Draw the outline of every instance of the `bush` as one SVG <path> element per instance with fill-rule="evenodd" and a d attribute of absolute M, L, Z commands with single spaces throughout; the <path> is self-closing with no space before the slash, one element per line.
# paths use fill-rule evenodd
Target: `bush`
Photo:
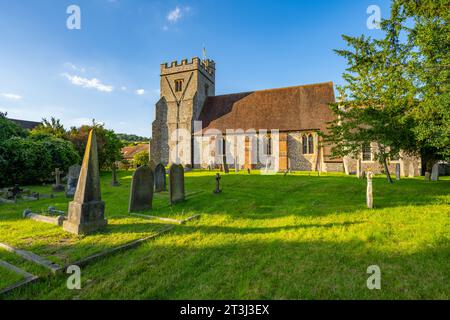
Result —
<path fill-rule="evenodd" d="M 134 155 L 133 160 L 134 165 L 137 167 L 141 166 L 148 165 L 149 161 L 149 152 L 147 151 L 142 151 Z"/>
<path fill-rule="evenodd" d="M 75 149 L 71 143 L 57 138 L 40 136 L 39 139 L 31 138 L 13 137 L 4 141 L 0 142 L 0 186 L 11 186 L 16 183 L 21 185 L 39 183 L 49 180 L 55 168 L 59 168 L 65 171 L 74 163 L 78 163 L 80 159 Z"/>

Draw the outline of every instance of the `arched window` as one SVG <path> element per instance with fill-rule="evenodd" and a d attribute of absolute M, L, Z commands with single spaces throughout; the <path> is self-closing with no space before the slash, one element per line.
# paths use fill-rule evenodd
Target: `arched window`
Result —
<path fill-rule="evenodd" d="M 302 153 L 304 154 L 308 154 L 308 146 L 307 137 L 306 135 L 302 135 Z"/>
<path fill-rule="evenodd" d="M 314 135 L 310 134 L 308 136 L 308 152 L 309 154 L 313 154 L 314 152 L 314 143 L 313 136 Z"/>
<path fill-rule="evenodd" d="M 264 137 L 264 140 L 263 151 L 265 155 L 271 155 L 272 153 L 272 140 L 270 136 L 268 135 Z"/>

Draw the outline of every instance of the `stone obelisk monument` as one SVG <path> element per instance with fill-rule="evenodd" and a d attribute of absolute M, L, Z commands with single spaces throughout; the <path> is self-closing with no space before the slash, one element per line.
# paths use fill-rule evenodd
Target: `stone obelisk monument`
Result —
<path fill-rule="evenodd" d="M 89 134 L 80 174 L 76 190 L 73 201 L 69 203 L 68 218 L 63 224 L 63 229 L 69 232 L 77 234 L 86 234 L 91 233 L 106 226 L 108 221 L 104 218 L 105 204 L 101 199 L 100 182 L 97 143 L 95 131 L 91 130 Z"/>

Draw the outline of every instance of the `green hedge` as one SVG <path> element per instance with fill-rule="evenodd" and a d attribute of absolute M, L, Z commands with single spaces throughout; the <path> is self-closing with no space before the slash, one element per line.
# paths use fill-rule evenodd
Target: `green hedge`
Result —
<path fill-rule="evenodd" d="M 3 187 L 18 184 L 22 185 L 40 183 L 51 180 L 53 170 L 57 167 L 67 172 L 68 167 L 79 162 L 80 158 L 73 145 L 68 141 L 48 136 L 43 135 L 38 137 L 19 137 L 15 136 L 0 142 L 0 186 Z"/>

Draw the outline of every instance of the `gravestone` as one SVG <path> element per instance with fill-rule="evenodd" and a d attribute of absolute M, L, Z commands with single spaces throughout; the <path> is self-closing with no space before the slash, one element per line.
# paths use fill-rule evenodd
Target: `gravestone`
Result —
<path fill-rule="evenodd" d="M 64 172 L 59 170 L 61 169 L 57 168 L 56 168 L 54 172 L 52 173 L 55 177 L 55 183 L 52 187 L 52 190 L 56 192 L 63 191 L 64 191 L 64 186 L 65 185 L 61 184 L 61 174 Z"/>
<path fill-rule="evenodd" d="M 118 164 L 114 163 L 112 165 L 112 177 L 111 186 L 119 186 L 120 184 L 117 180 L 117 165 Z"/>
<path fill-rule="evenodd" d="M 71 198 L 73 198 L 75 194 L 81 169 L 81 166 L 77 164 L 70 166 L 68 170 L 67 180 L 67 184 L 66 197 Z"/>
<path fill-rule="evenodd" d="M 219 194 L 217 193 L 221 193 L 222 190 L 220 188 L 220 183 L 221 177 L 219 173 L 217 173 L 215 178 L 216 182 L 216 187 L 214 191 L 214 193 Z"/>
<path fill-rule="evenodd" d="M 154 178 L 152 170 L 149 166 L 141 166 L 133 173 L 131 185 L 129 204 L 129 212 L 135 212 L 152 209 L 152 204 L 154 184 Z"/>
<path fill-rule="evenodd" d="M 229 172 L 229 167 L 227 163 L 224 163 L 223 167 L 224 165 L 224 171 L 227 175 Z"/>
<path fill-rule="evenodd" d="M 431 177 L 430 172 L 426 171 L 424 177 L 425 180 L 428 181 L 429 181 Z"/>
<path fill-rule="evenodd" d="M 370 209 L 374 208 L 373 207 L 373 196 L 372 181 L 373 173 L 369 171 L 366 175 L 367 179 L 367 188 L 366 197 L 367 207 Z"/>
<path fill-rule="evenodd" d="M 12 199 L 16 200 L 19 195 L 23 192 L 23 189 L 17 184 L 15 184 L 13 188 L 8 189 L 7 199 Z"/>
<path fill-rule="evenodd" d="M 251 172 L 250 168 L 247 168 L 247 173 L 250 174 L 251 174 Z"/>
<path fill-rule="evenodd" d="M 155 192 L 159 192 L 166 191 L 166 170 L 163 164 L 159 163 L 155 168 L 154 176 L 155 184 Z"/>
<path fill-rule="evenodd" d="M 400 171 L 400 165 L 401 164 L 397 163 L 395 168 L 396 180 L 400 180 L 400 174 L 401 176 Z"/>
<path fill-rule="evenodd" d="M 409 166 L 408 175 L 409 177 L 413 177 L 415 176 L 415 172 L 413 163 L 410 163 Z"/>
<path fill-rule="evenodd" d="M 69 203 L 68 216 L 67 220 L 63 224 L 63 229 L 69 232 L 77 234 L 89 234 L 107 226 L 107 220 L 104 218 L 105 204 L 101 199 L 100 181 L 98 157 L 97 142 L 95 131 L 91 130 L 89 133 L 84 156 L 77 186 L 73 201 Z"/>
<path fill-rule="evenodd" d="M 431 176 L 431 180 L 434 181 L 438 181 L 439 179 L 439 163 L 435 163 L 432 168 Z"/>
<path fill-rule="evenodd" d="M 182 165 L 172 164 L 169 170 L 169 193 L 170 205 L 185 200 L 184 174 L 184 170 Z"/>

